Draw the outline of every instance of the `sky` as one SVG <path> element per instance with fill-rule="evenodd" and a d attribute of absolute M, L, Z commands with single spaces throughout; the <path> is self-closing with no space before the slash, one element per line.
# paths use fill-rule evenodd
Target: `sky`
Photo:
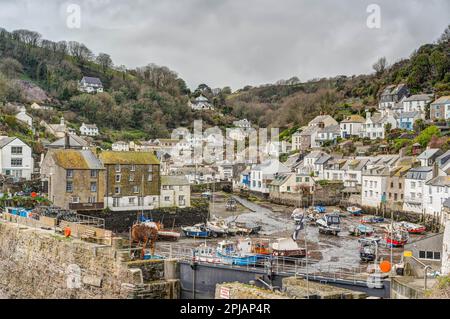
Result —
<path fill-rule="evenodd" d="M 169 67 L 185 80 L 190 88 L 194 89 L 202 82 L 213 88 L 229 86 L 234 90 L 247 85 L 261 85 L 296 76 L 302 81 L 329 76 L 371 73 L 374 62 L 384 55 L 390 64 L 407 57 L 422 44 L 434 42 L 450 23 L 450 1 L 446 0 L 202 0 L 49 0 L 45 1 L 25 0 L 0 0 L 0 26 L 10 31 L 17 29 L 27 29 L 39 32 L 44 38 L 55 41 L 72 40 L 82 42 L 96 54 L 103 52 L 110 54 L 115 64 L 132 68 L 152 63 Z M 73 5 L 77 5 L 80 11 L 73 11 Z M 378 6 L 373 10 L 372 3 Z"/>

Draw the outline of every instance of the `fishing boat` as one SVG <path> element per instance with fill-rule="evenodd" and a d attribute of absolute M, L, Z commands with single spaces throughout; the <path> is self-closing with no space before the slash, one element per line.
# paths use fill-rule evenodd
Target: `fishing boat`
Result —
<path fill-rule="evenodd" d="M 223 236 L 229 233 L 229 228 L 224 220 L 220 219 L 216 219 L 212 221 L 207 221 L 206 226 L 210 231 L 212 236 L 215 237 Z"/>
<path fill-rule="evenodd" d="M 337 235 L 341 231 L 340 222 L 340 217 L 338 214 L 334 214 L 330 213 L 332 214 L 326 214 L 322 217 L 316 220 L 316 223 L 319 229 L 319 233 Z"/>
<path fill-rule="evenodd" d="M 384 222 L 384 218 L 380 216 L 368 215 L 361 217 L 361 223 L 380 223 Z"/>
<path fill-rule="evenodd" d="M 350 225 L 348 230 L 349 230 L 350 235 L 355 236 L 369 236 L 373 234 L 374 232 L 374 231 L 373 227 L 366 225 L 361 224 L 357 225 Z"/>
<path fill-rule="evenodd" d="M 257 234 L 261 231 L 262 227 L 263 226 L 250 222 L 235 222 L 236 227 L 237 227 L 250 230 L 250 234 Z"/>
<path fill-rule="evenodd" d="M 371 238 L 361 238 L 363 239 L 359 239 L 360 247 L 359 254 L 360 252 L 360 259 L 365 262 L 367 262 L 374 261 L 376 258 L 378 246 L 378 242 L 375 240 Z"/>
<path fill-rule="evenodd" d="M 398 229 L 391 232 L 387 232 L 385 236 L 385 240 L 387 245 L 389 246 L 396 247 L 402 247 L 407 243 L 409 239 L 409 235 L 408 232 L 402 229 Z"/>
<path fill-rule="evenodd" d="M 297 224 L 302 223 L 304 218 L 305 212 L 298 208 L 296 208 L 293 212 L 291 216 L 295 222 Z"/>
<path fill-rule="evenodd" d="M 183 232 L 186 237 L 203 238 L 207 238 L 211 236 L 211 231 L 207 228 L 205 224 L 196 224 L 198 225 L 183 227 L 181 228 Z"/>
<path fill-rule="evenodd" d="M 236 243 L 228 240 L 223 241 L 219 242 L 216 249 L 217 255 L 223 263 L 241 266 L 256 265 L 259 257 L 255 254 L 247 252 L 241 248 L 239 250 Z"/>
<path fill-rule="evenodd" d="M 358 207 L 354 206 L 351 206 L 347 208 L 347 213 L 348 211 L 351 215 L 355 216 L 359 216 L 362 215 L 362 209 Z"/>
<path fill-rule="evenodd" d="M 422 234 L 426 231 L 426 227 L 421 225 L 415 224 L 404 221 L 398 223 L 401 228 L 405 229 L 408 233 L 413 234 Z"/>
<path fill-rule="evenodd" d="M 302 248 L 300 248 L 296 242 L 291 238 L 280 238 L 275 241 L 275 242 L 271 244 L 272 254 L 275 257 L 285 257 L 298 258 L 302 258 L 306 256 L 306 250 Z"/>
<path fill-rule="evenodd" d="M 193 256 L 193 260 L 197 262 L 202 262 L 209 263 L 218 264 L 222 262 L 222 258 L 218 257 L 215 249 L 205 244 L 203 244 L 198 247 L 194 248 L 192 251 Z"/>
<path fill-rule="evenodd" d="M 246 236 L 251 234 L 253 229 L 245 227 L 240 227 L 238 222 L 231 222 L 227 224 L 228 228 L 228 234 L 233 236 L 236 235 L 241 235 Z"/>

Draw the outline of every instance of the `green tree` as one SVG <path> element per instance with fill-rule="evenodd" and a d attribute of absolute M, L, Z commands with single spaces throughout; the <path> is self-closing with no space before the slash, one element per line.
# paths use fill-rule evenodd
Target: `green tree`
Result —
<path fill-rule="evenodd" d="M 421 147 L 425 148 L 431 140 L 433 136 L 440 137 L 440 132 L 439 128 L 433 125 L 434 126 L 430 126 L 423 130 L 415 139 L 415 143 L 419 143 L 421 146 Z"/>

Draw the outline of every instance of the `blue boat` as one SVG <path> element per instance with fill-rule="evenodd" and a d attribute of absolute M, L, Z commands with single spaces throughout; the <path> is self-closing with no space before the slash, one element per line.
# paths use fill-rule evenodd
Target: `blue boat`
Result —
<path fill-rule="evenodd" d="M 237 251 L 235 242 L 225 240 L 218 243 L 216 251 L 217 255 L 221 259 L 223 263 L 241 266 L 256 265 L 259 259 L 257 254 L 253 254 L 241 253 Z"/>
<path fill-rule="evenodd" d="M 356 226 L 354 225 L 350 225 L 349 228 L 349 233 L 354 236 L 358 236 L 365 235 L 363 236 L 372 235 L 374 232 L 374 228 L 370 226 L 361 224 L 360 224 Z"/>
<path fill-rule="evenodd" d="M 186 237 L 201 238 L 207 238 L 211 236 L 211 231 L 203 224 L 198 224 L 193 226 L 183 227 L 181 228 L 183 232 Z"/>
<path fill-rule="evenodd" d="M 355 216 L 359 216 L 362 215 L 362 209 L 358 207 L 354 206 L 352 206 L 347 208 L 347 213 L 348 211 L 351 215 Z"/>
<path fill-rule="evenodd" d="M 319 206 L 314 207 L 314 210 L 319 213 L 325 213 L 326 211 L 326 207 L 322 206 L 319 205 Z"/>

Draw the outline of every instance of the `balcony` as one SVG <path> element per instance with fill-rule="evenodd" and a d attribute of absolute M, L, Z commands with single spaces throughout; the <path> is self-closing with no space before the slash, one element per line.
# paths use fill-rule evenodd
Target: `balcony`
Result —
<path fill-rule="evenodd" d="M 77 211 L 85 211 L 98 210 L 102 210 L 104 207 L 104 203 L 102 202 L 99 202 L 95 203 L 69 203 L 69 209 Z"/>

